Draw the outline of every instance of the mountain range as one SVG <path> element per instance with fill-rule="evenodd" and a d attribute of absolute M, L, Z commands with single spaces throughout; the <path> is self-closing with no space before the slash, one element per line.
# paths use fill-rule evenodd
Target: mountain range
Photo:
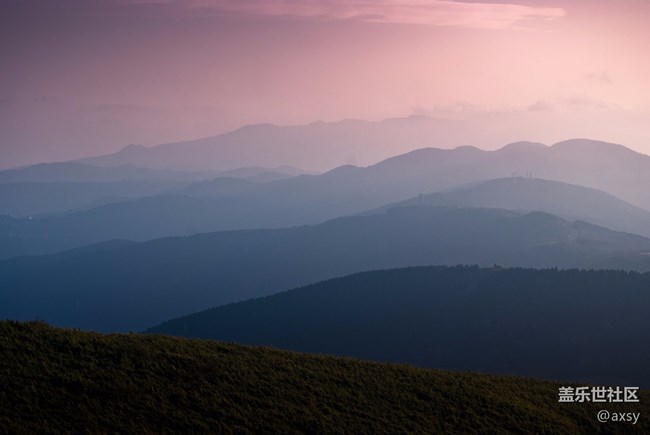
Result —
<path fill-rule="evenodd" d="M 169 191 L 162 195 L 109 204 L 61 216 L 32 219 L 4 219 L 0 225 L 0 233 L 5 247 L 0 254 L 1 259 L 23 254 L 44 254 L 116 238 L 124 238 L 139 241 L 161 237 L 236 229 L 275 228 L 318 223 L 341 216 L 359 213 L 422 194 L 441 191 L 504 176 L 517 179 L 525 172 L 539 179 L 545 174 L 550 181 L 561 181 L 603 190 L 610 195 L 570 186 L 553 185 L 556 193 L 562 197 L 562 207 L 554 207 L 548 185 L 540 182 L 530 188 L 531 197 L 529 201 L 503 200 L 513 189 L 503 183 L 492 188 L 504 191 L 479 202 L 489 207 L 513 206 L 556 213 L 569 218 L 579 217 L 620 230 L 648 234 L 645 212 L 638 208 L 650 208 L 650 193 L 643 187 L 650 183 L 650 158 L 617 145 L 577 140 L 558 144 L 552 147 L 526 143 L 513 144 L 496 151 L 484 151 L 467 147 L 452 150 L 424 149 L 391 158 L 366 168 L 343 166 L 321 175 L 300 175 L 268 182 L 255 182 L 224 176 Z M 534 169 L 509 173 L 512 167 Z M 580 195 L 580 202 L 570 199 Z M 611 197 L 618 194 L 623 201 Z"/>
<path fill-rule="evenodd" d="M 650 271 L 650 240 L 639 236 L 616 232 L 584 222 L 570 222 L 543 212 L 523 214 L 499 209 L 431 207 L 397 207 L 383 213 L 334 219 L 319 225 L 284 229 L 219 232 L 186 237 L 166 238 L 140 243 L 117 241 L 90 246 L 50 256 L 20 257 L 0 262 L 0 317 L 22 320 L 42 319 L 57 325 L 107 331 L 141 330 L 168 319 L 223 304 L 271 294 L 299 286 L 360 271 L 420 265 L 446 265 L 469 264 L 531 267 L 590 268 L 616 268 Z"/>
<path fill-rule="evenodd" d="M 0 215 L 4 214 L 16 217 L 26 217 L 43 214 L 64 214 L 100 206 L 105 204 L 128 201 L 136 198 L 147 197 L 178 190 L 200 181 L 224 178 L 246 179 L 252 182 L 267 182 L 279 180 L 306 173 L 301 170 L 287 166 L 275 168 L 248 167 L 225 171 L 187 171 L 157 170 L 138 167 L 131 164 L 113 167 L 103 167 L 71 162 L 32 165 L 27 167 L 0 171 Z"/>
<path fill-rule="evenodd" d="M 369 166 L 375 170 L 354 175 L 360 183 L 367 179 L 395 176 L 397 171 L 405 176 L 405 171 L 413 171 L 413 186 L 419 191 L 401 192 L 394 200 L 419 193 L 427 193 L 465 183 L 504 177 L 513 174 L 531 174 L 535 177 L 571 183 L 604 190 L 638 206 L 650 209 L 650 193 L 642 187 L 650 184 L 650 157 L 620 145 L 585 139 L 572 139 L 549 146 L 531 142 L 517 142 L 495 151 L 483 151 L 471 146 L 458 146 L 447 132 L 464 128 L 462 122 L 416 116 L 375 122 L 351 120 L 332 123 L 318 122 L 301 126 L 277 126 L 265 124 L 247 126 L 218 136 L 185 142 L 164 144 L 152 147 L 130 146 L 114 154 L 83 159 L 79 162 L 100 166 L 132 165 L 161 169 L 224 170 L 248 166 L 275 167 L 288 164 L 297 167 L 323 172 L 345 164 Z M 390 157 L 405 152 L 406 156 Z"/>
<path fill-rule="evenodd" d="M 414 197 L 404 201 L 387 205 L 376 210 L 381 211 L 396 207 L 413 206 L 476 207 L 499 208 L 523 212 L 544 211 L 571 220 L 581 220 L 616 230 L 650 237 L 650 211 L 637 207 L 599 190 L 555 181 L 521 177 L 509 177 L 465 185 L 439 192 Z"/>
<path fill-rule="evenodd" d="M 115 153 L 82 159 L 78 162 L 102 166 L 116 166 L 128 164 L 151 168 L 203 170 L 225 170 L 238 167 L 253 166 L 276 167 L 282 165 L 289 165 L 321 172 L 346 164 L 370 165 L 393 155 L 429 146 L 446 147 L 463 127 L 464 122 L 421 116 L 413 116 L 406 118 L 394 118 L 376 122 L 352 119 L 335 122 L 314 122 L 306 125 L 280 126 L 269 124 L 250 125 L 216 136 L 193 140 L 146 147 L 139 145 L 130 145 Z"/>
<path fill-rule="evenodd" d="M 0 183 L 41 182 L 112 182 L 144 180 L 149 181 L 168 181 L 172 180 L 183 181 L 195 181 L 217 176 L 218 171 L 187 171 L 152 169 L 138 166 L 128 163 L 119 166 L 105 167 L 74 162 L 57 162 L 55 163 L 43 163 L 23 167 L 8 169 L 0 171 Z"/>

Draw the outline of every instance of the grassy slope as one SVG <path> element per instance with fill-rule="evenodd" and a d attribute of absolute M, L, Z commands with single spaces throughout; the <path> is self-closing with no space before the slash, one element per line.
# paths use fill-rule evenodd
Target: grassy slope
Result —
<path fill-rule="evenodd" d="M 219 433 L 248 431 L 289 433 L 298 431 L 351 433 L 390 432 L 496 432 L 553 433 L 623 431 L 633 429 L 629 423 L 598 424 L 595 415 L 599 408 L 616 409 L 613 405 L 557 404 L 558 383 L 516 378 L 418 369 L 410 367 L 225 344 L 216 342 L 143 335 L 105 335 L 53 328 L 41 323 L 0 322 L 0 381 L 0 432 L 41 432 L 45 431 L 112 432 L 208 431 Z M 642 417 L 634 429 L 641 432 L 650 430 L 648 423 L 650 394 L 643 392 L 640 404 L 626 404 L 617 408 L 641 412 Z"/>
<path fill-rule="evenodd" d="M 449 370 L 471 370 L 488 373 L 593 383 L 638 385 L 650 389 L 650 275 L 608 270 L 592 271 L 580 270 L 481 268 L 474 266 L 427 266 L 363 272 L 329 280 L 265 297 L 217 307 L 166 322 L 147 331 L 152 333 L 280 348 L 300 352 L 320 353 Z"/>

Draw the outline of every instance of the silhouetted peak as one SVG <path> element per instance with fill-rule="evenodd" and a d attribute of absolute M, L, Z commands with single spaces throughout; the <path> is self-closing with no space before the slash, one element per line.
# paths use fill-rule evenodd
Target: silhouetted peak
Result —
<path fill-rule="evenodd" d="M 426 115 L 420 115 L 415 114 L 405 117 L 386 118 L 380 122 L 386 124 L 414 124 L 418 123 L 423 124 L 441 124 L 458 123 L 462 121 L 448 119 L 438 118 L 433 117 Z"/>
<path fill-rule="evenodd" d="M 422 148 L 386 159 L 371 166 L 368 168 L 383 169 L 397 169 L 402 170 L 413 165 L 419 165 L 426 164 L 444 152 L 454 152 L 451 150 L 444 150 L 437 148 Z"/>
<path fill-rule="evenodd" d="M 377 163 L 377 165 L 381 165 L 385 164 L 389 162 L 404 161 L 408 161 L 417 160 L 431 156 L 437 155 L 445 150 L 438 148 L 429 147 L 418 149 L 402 154 L 386 159 L 381 162 Z"/>
<path fill-rule="evenodd" d="M 511 143 L 499 149 L 498 151 L 509 151 L 507 152 L 516 151 L 527 151 L 542 150 L 548 148 L 547 146 L 541 143 L 536 142 L 524 141 L 517 142 Z"/>
<path fill-rule="evenodd" d="M 255 132 L 263 132 L 267 131 L 282 128 L 274 124 L 268 123 L 259 123 L 253 124 L 243 126 L 230 132 L 232 134 L 242 133 Z"/>
<path fill-rule="evenodd" d="M 462 145 L 464 146 L 459 146 L 455 148 L 454 147 L 454 151 L 463 152 L 470 152 L 474 153 L 479 152 L 479 153 L 483 151 L 474 146 L 470 145 Z"/>
<path fill-rule="evenodd" d="M 304 169 L 293 167 L 295 166 L 287 165 L 283 165 L 273 168 L 269 168 L 270 171 L 278 172 L 283 173 L 290 175 L 312 174 L 316 174 L 315 172 L 303 170 Z"/>
<path fill-rule="evenodd" d="M 323 174 L 323 175 L 327 176 L 332 175 L 338 175 L 336 176 L 349 174 L 357 172 L 361 170 L 361 168 L 353 165 L 343 165 L 335 168 Z"/>
<path fill-rule="evenodd" d="M 602 141 L 580 138 L 576 138 L 559 142 L 553 145 L 552 148 L 557 149 L 570 150 L 583 151 L 587 152 L 597 150 L 601 151 L 614 150 L 626 150 L 632 152 L 636 152 L 622 145 Z"/>
<path fill-rule="evenodd" d="M 425 115 L 418 115 L 414 114 L 406 117 L 402 117 L 390 118 L 384 120 L 386 121 L 428 121 L 434 119 L 430 117 Z"/>
<path fill-rule="evenodd" d="M 533 211 L 523 216 L 522 219 L 526 220 L 527 222 L 536 224 L 536 225 L 556 223 L 554 224 L 565 224 L 568 222 L 563 219 L 555 215 L 542 211 Z"/>
<path fill-rule="evenodd" d="M 210 184 L 231 185 L 252 185 L 253 183 L 245 179 L 229 176 L 221 176 L 211 180 L 203 181 L 195 184 Z"/>
<path fill-rule="evenodd" d="M 142 145 L 138 144 L 129 144 L 122 149 L 121 152 L 130 152 L 142 150 L 147 148 L 146 147 Z"/>

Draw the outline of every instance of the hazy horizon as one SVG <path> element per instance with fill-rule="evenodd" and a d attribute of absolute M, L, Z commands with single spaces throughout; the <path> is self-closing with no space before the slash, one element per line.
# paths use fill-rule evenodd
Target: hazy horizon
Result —
<path fill-rule="evenodd" d="M 489 150 L 521 140 L 550 144 L 572 138 L 583 137 L 617 143 L 646 154 L 650 153 L 650 103 L 640 90 L 650 86 L 650 62 L 645 54 L 650 32 L 645 23 L 650 4 L 639 0 L 609 1 L 508 0 L 503 2 L 430 0 L 420 1 L 343 2 L 336 0 L 309 1 L 149 0 L 80 1 L 7 0 L 0 28 L 0 146 L 2 168 L 48 161 L 60 161 L 114 152 L 129 144 L 155 145 L 213 136 L 250 124 L 303 125 L 319 120 L 333 122 L 345 119 L 378 120 L 416 115 L 464 121 L 468 128 L 451 143 L 438 143 L 443 148 L 466 144 Z"/>
<path fill-rule="evenodd" d="M 352 155 L 353 161 L 341 160 L 340 165 L 335 164 L 324 168 L 318 168 L 308 165 L 301 167 L 290 165 L 285 166 L 313 173 L 322 173 L 336 168 L 340 166 L 350 165 L 362 167 L 371 166 L 384 160 L 424 148 L 455 149 L 469 146 L 485 151 L 495 151 L 513 144 L 524 142 L 538 143 L 547 147 L 551 147 L 559 143 L 575 140 L 585 140 L 591 142 L 599 142 L 612 143 L 623 146 L 644 155 L 650 155 L 650 151 L 645 151 L 625 144 L 608 141 L 595 137 L 565 137 L 555 141 L 549 142 L 536 141 L 525 138 L 507 140 L 501 143 L 491 142 L 488 147 L 479 141 L 470 139 L 480 134 L 480 130 L 466 135 L 469 140 L 465 141 L 463 136 L 456 137 L 451 140 L 441 140 L 431 146 L 418 146 L 396 147 L 393 154 L 389 154 L 378 158 L 364 158 L 362 162 L 356 162 L 356 155 Z M 154 148 L 160 145 L 180 144 L 198 141 L 234 132 L 247 127 L 263 126 L 267 125 L 280 128 L 308 127 L 318 123 L 334 125 L 349 122 L 358 122 L 379 123 L 400 120 L 413 120 L 429 119 L 433 121 L 448 121 L 453 122 L 457 120 L 432 117 L 425 115 L 411 115 L 404 117 L 387 118 L 374 121 L 349 118 L 331 121 L 318 120 L 303 124 L 290 124 L 282 125 L 264 122 L 244 125 L 209 136 L 188 138 L 170 142 L 164 142 L 147 145 L 130 143 L 105 153 L 99 152 L 93 152 L 68 158 L 57 158 L 31 161 L 19 164 L 6 164 L 0 161 L 0 170 L 13 169 L 18 169 L 42 163 L 54 163 L 82 161 L 90 158 L 99 157 L 116 153 L 133 146 L 142 146 L 146 148 Z M 248 167 L 253 168 L 259 166 L 252 165 L 234 165 L 231 169 L 244 169 Z M 280 166 L 269 165 L 266 169 L 273 169 Z"/>

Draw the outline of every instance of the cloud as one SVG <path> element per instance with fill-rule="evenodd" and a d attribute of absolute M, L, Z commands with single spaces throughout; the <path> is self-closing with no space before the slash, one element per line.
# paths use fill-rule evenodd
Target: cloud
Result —
<path fill-rule="evenodd" d="M 431 115 L 431 111 L 420 105 L 416 105 L 411 108 L 411 116 L 429 116 Z"/>
<path fill-rule="evenodd" d="M 176 5 L 192 10 L 207 10 L 261 15 L 346 20 L 356 20 L 369 22 L 409 24 L 495 29 L 513 27 L 518 23 L 525 21 L 545 21 L 565 16 L 565 9 L 554 7 L 540 7 L 515 4 L 458 2 L 449 0 L 251 0 L 247 1 L 237 0 L 132 0 L 133 4 L 141 5 L 145 4 L 162 6 Z"/>
<path fill-rule="evenodd" d="M 594 99 L 590 97 L 583 95 L 576 95 L 564 99 L 564 103 L 571 109 L 594 109 L 598 110 L 611 109 L 617 108 L 619 106 L 617 104 L 605 101 Z"/>
<path fill-rule="evenodd" d="M 415 116 L 430 116 L 438 118 L 462 120 L 463 119 L 497 117 L 522 113 L 526 110 L 519 107 L 504 105 L 489 105 L 464 101 L 457 101 L 445 104 L 435 104 L 430 106 L 416 105 L 411 107 L 410 111 L 410 115 Z"/>
<path fill-rule="evenodd" d="M 459 101 L 447 104 L 437 104 L 430 106 L 416 105 L 411 107 L 410 115 L 431 116 L 448 119 L 475 119 L 479 118 L 488 119 L 506 116 L 539 113 L 566 113 L 567 110 L 575 112 L 586 111 L 599 111 L 620 109 L 619 105 L 615 103 L 596 99 L 583 95 L 577 94 L 562 98 L 550 99 L 540 99 L 527 106 L 489 105 L 464 101 Z"/>
<path fill-rule="evenodd" d="M 610 84 L 614 82 L 608 72 L 603 71 L 598 73 L 594 72 L 584 74 L 584 79 L 590 82 L 598 84 Z"/>
<path fill-rule="evenodd" d="M 545 112 L 552 111 L 554 110 L 554 106 L 550 103 L 544 100 L 539 100 L 534 103 L 528 106 L 527 109 L 530 112 Z"/>

